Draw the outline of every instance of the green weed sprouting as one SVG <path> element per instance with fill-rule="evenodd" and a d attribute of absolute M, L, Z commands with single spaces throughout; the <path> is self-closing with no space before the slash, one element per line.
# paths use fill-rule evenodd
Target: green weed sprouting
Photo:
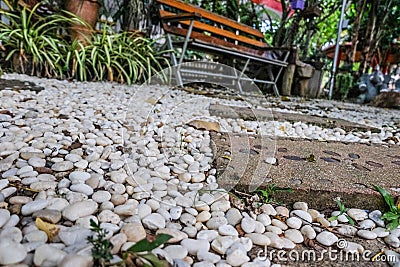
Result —
<path fill-rule="evenodd" d="M 327 220 L 330 221 L 330 222 L 338 219 L 339 216 L 342 215 L 344 215 L 347 219 L 351 225 L 354 225 L 355 223 L 353 219 L 347 214 L 347 212 L 349 209 L 348 207 L 347 209 L 341 201 L 340 198 L 336 198 L 336 202 L 339 208 L 340 213 L 339 214 L 339 215 L 333 216 L 332 216 Z"/>
<path fill-rule="evenodd" d="M 94 235 L 88 237 L 87 240 L 91 243 L 93 247 L 91 251 L 94 262 L 94 266 L 105 266 L 113 257 L 111 251 L 113 247 L 112 243 L 107 239 L 106 240 L 106 236 L 108 232 L 107 230 L 100 227 L 100 224 L 97 224 L 92 218 L 90 221 L 91 230 L 94 232 Z"/>
<path fill-rule="evenodd" d="M 400 204 L 396 205 L 394 198 L 392 197 L 390 193 L 383 188 L 377 185 L 373 185 L 375 189 L 376 190 L 380 193 L 388 207 L 389 207 L 389 211 L 388 211 L 382 215 L 381 219 L 385 220 L 388 222 L 387 227 L 388 230 L 392 230 L 397 228 L 400 224 Z"/>

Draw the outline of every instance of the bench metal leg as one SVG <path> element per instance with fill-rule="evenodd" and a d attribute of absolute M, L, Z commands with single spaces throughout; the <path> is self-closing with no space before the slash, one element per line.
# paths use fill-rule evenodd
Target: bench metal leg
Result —
<path fill-rule="evenodd" d="M 274 85 L 274 91 L 277 97 L 279 97 L 279 93 L 278 89 L 276 85 L 276 83 L 278 80 L 283 70 L 283 69 L 282 65 L 279 69 L 279 70 L 274 80 L 273 79 Z M 289 58 L 290 52 L 288 51 L 285 56 L 283 60 L 285 62 L 287 62 L 288 58 Z"/>
<path fill-rule="evenodd" d="M 178 65 L 177 60 L 174 49 L 172 39 L 170 35 L 171 34 L 167 34 L 167 43 L 169 50 L 171 50 L 170 54 L 171 56 L 172 65 L 171 67 L 174 74 L 176 78 L 178 87 L 182 87 L 183 85 L 182 78 L 180 70 L 177 65 Z"/>
<path fill-rule="evenodd" d="M 243 92 L 241 84 L 240 79 L 238 79 L 239 75 L 238 74 L 238 70 L 236 68 L 232 68 L 233 70 L 233 76 L 234 74 L 233 79 L 234 77 L 233 81 L 233 85 L 236 81 L 236 85 L 237 89 L 241 92 L 239 93 L 243 93 Z"/>
<path fill-rule="evenodd" d="M 248 65 L 250 61 L 250 59 L 247 59 L 247 60 L 243 68 L 242 69 L 242 70 L 237 78 L 238 87 L 241 93 L 243 93 L 241 84 L 241 80 L 244 74 L 245 70 L 246 70 Z M 236 68 L 235 70 L 235 75 L 236 73 Z"/>
<path fill-rule="evenodd" d="M 276 97 L 279 97 L 280 96 L 278 88 L 277 88 L 276 84 L 278 77 L 277 75 L 277 78 L 275 78 L 272 72 L 272 66 L 268 66 L 267 70 L 268 74 L 268 75 L 270 79 L 273 83 L 273 89 Z"/>
<path fill-rule="evenodd" d="M 188 29 L 187 34 L 185 38 L 184 44 L 183 44 L 181 56 L 179 60 L 179 64 L 178 69 L 179 69 L 181 64 L 182 64 L 184 57 L 185 54 L 187 49 L 188 43 L 189 42 L 192 31 L 193 30 L 194 20 L 191 20 L 190 23 L 190 25 Z"/>

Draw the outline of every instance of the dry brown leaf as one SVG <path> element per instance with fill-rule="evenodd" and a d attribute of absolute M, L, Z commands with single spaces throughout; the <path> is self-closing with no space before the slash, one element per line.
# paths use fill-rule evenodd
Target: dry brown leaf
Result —
<path fill-rule="evenodd" d="M 151 97 L 150 96 L 147 100 L 146 98 L 146 102 L 152 104 L 152 105 L 156 105 L 158 102 L 159 101 Z"/>
<path fill-rule="evenodd" d="M 59 226 L 43 221 L 41 218 L 37 217 L 36 220 L 36 225 L 38 229 L 44 231 L 47 235 L 49 239 L 50 243 L 52 241 L 55 235 L 57 235 L 60 229 Z"/>
<path fill-rule="evenodd" d="M 315 247 L 315 243 L 314 240 L 308 238 L 304 236 L 304 242 L 305 246 L 310 247 L 308 248 L 313 248 Z"/>
<path fill-rule="evenodd" d="M 14 117 L 14 114 L 12 113 L 8 110 L 0 110 L 0 114 L 3 114 L 8 115 L 12 117 Z"/>
<path fill-rule="evenodd" d="M 193 127 L 197 129 L 204 129 L 209 131 L 213 131 L 220 132 L 220 125 L 218 122 L 214 122 L 199 120 L 193 120 L 186 124 Z"/>
<path fill-rule="evenodd" d="M 236 229 L 239 235 L 240 236 L 244 236 L 245 234 L 245 233 L 241 227 L 241 225 L 239 224 L 235 226 Z"/>

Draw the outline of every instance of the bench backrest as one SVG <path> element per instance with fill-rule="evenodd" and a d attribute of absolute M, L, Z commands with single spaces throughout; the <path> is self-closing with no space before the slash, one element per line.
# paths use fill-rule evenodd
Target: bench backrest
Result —
<path fill-rule="evenodd" d="M 264 37 L 263 33 L 253 28 L 230 19 L 216 14 L 196 6 L 177 0 L 157 0 L 158 4 L 162 6 L 160 9 L 160 18 L 162 19 L 174 15 L 186 13 L 190 13 L 195 14 L 201 18 L 194 22 L 193 31 L 191 37 L 200 39 L 204 41 L 211 42 L 221 45 L 233 47 L 239 47 L 241 46 L 251 48 L 246 52 L 254 52 L 250 50 L 256 50 L 270 47 L 267 43 L 263 42 Z M 190 25 L 190 20 L 182 20 L 179 27 L 167 23 L 163 23 L 163 27 L 166 32 L 185 36 L 187 32 L 186 28 Z"/>

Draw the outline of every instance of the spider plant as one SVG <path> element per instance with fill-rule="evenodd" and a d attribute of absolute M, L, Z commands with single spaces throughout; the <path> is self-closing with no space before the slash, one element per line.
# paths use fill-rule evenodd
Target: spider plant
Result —
<path fill-rule="evenodd" d="M 69 62 L 72 62 L 72 71 L 80 81 L 89 79 L 96 80 L 107 80 L 130 84 L 134 82 L 141 81 L 148 79 L 155 73 L 162 68 L 161 61 L 168 62 L 161 56 L 162 52 L 156 52 L 153 48 L 155 40 L 145 38 L 131 32 L 114 33 L 109 26 L 105 25 L 103 29 L 100 33 L 94 34 L 93 38 L 83 47 L 81 46 L 77 52 L 75 49 L 74 57 L 68 58 Z"/>
<path fill-rule="evenodd" d="M 77 20 L 62 14 L 54 14 L 43 17 L 38 15 L 36 11 L 41 4 L 37 4 L 31 10 L 26 6 L 20 7 L 20 10 L 14 9 L 8 1 L 5 1 L 9 10 L 0 9 L 0 14 L 6 17 L 9 21 L 9 23 L 0 22 L 0 40 L 5 49 L 5 62 L 11 62 L 11 67 L 16 71 L 36 75 L 48 77 L 62 77 L 65 65 L 64 61 L 65 49 L 69 44 L 58 34 L 67 28 L 63 27 L 69 22 Z"/>

